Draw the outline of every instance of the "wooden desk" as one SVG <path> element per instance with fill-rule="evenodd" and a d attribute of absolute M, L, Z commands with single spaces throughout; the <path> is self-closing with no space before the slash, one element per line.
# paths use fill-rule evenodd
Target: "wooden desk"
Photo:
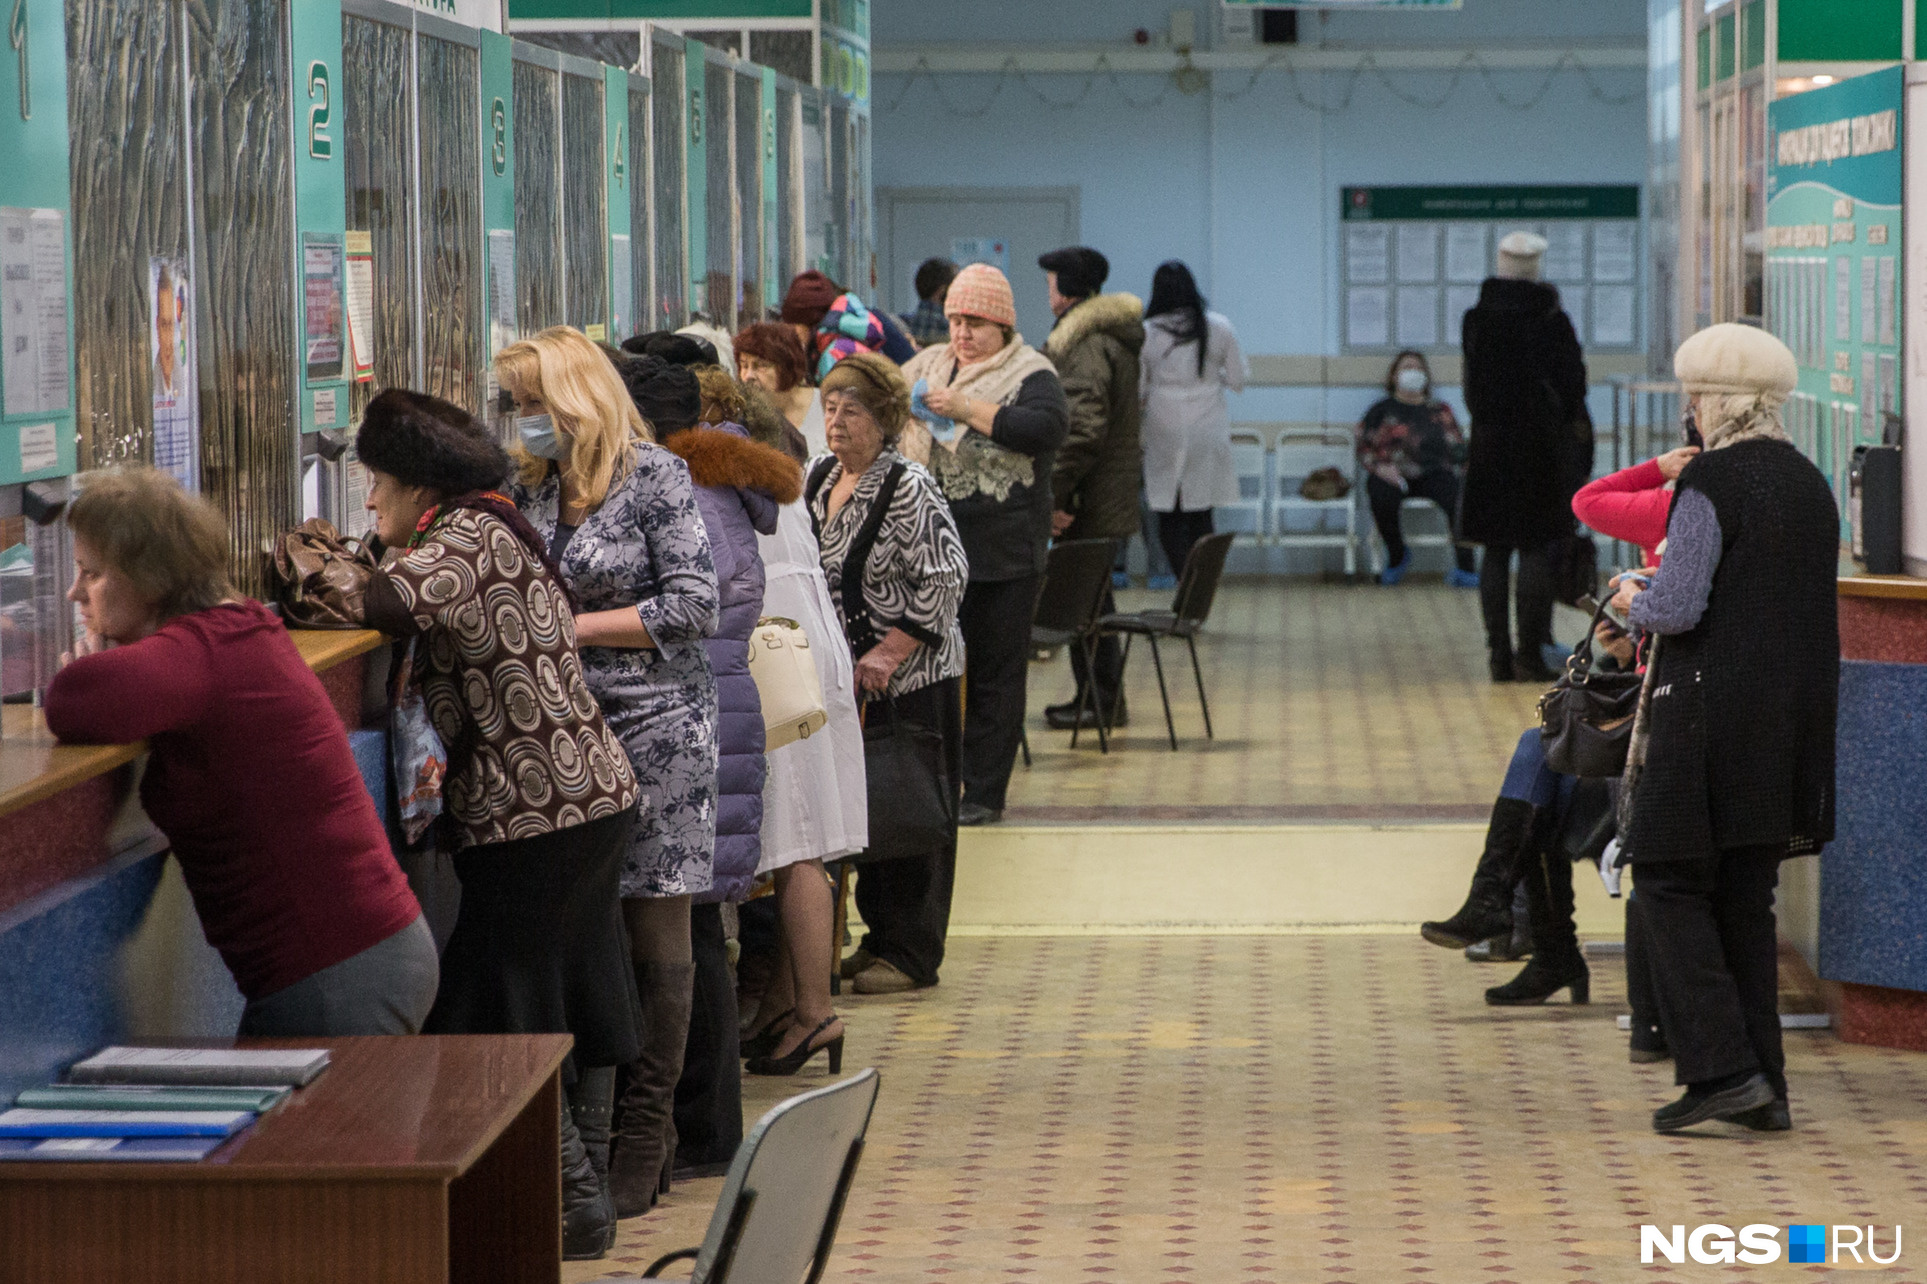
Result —
<path fill-rule="evenodd" d="M 556 1284 L 560 1277 L 559 1069 L 572 1043 L 566 1034 L 231 1041 L 233 1046 L 329 1046 L 334 1062 L 321 1077 L 199 1163 L 0 1163 L 0 1280 L 10 1284 L 425 1284 Z"/>

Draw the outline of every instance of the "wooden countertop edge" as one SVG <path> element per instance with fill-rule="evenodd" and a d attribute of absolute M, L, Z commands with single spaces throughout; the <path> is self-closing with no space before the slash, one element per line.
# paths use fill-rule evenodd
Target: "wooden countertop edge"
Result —
<path fill-rule="evenodd" d="M 1839 596 L 1845 596 L 1927 601 L 1927 579 L 1898 575 L 1862 575 L 1840 576 L 1837 582 Z"/>
<path fill-rule="evenodd" d="M 49 761 L 44 769 L 26 781 L 0 791 L 0 817 L 32 805 L 127 764 L 147 751 L 144 742 L 116 745 L 55 745 L 45 748 Z M 372 630 L 289 629 L 294 645 L 313 671 L 319 673 L 378 648 L 386 641 L 384 635 Z"/>

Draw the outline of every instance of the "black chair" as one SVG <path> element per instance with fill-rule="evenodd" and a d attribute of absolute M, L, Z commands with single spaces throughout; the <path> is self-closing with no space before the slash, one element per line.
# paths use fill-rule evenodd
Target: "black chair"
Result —
<path fill-rule="evenodd" d="M 1124 657 L 1127 662 L 1132 638 L 1145 635 L 1152 648 L 1171 750 L 1178 748 L 1158 644 L 1160 638 L 1182 638 L 1189 649 L 1208 739 L 1214 738 L 1203 679 L 1195 647 L 1195 637 L 1206 622 L 1221 579 L 1228 551 L 1236 536 L 1232 533 L 1219 533 L 1199 538 L 1187 555 L 1171 610 L 1108 614 L 1098 621 L 1098 632 L 1124 635 L 1125 641 Z"/>
<path fill-rule="evenodd" d="M 650 1265 L 641 1278 L 660 1279 L 663 1268 L 679 1260 L 694 1259 L 691 1284 L 716 1284 L 802 1281 L 815 1284 L 823 1275 L 862 1150 L 880 1082 L 876 1070 L 866 1069 L 850 1079 L 795 1097 L 773 1108 L 749 1132 L 732 1161 L 702 1246 L 667 1254 Z"/>
<path fill-rule="evenodd" d="M 1050 547 L 1044 580 L 1033 614 L 1030 645 L 1034 648 L 1076 645 L 1083 651 L 1087 674 L 1094 665 L 1101 605 L 1108 588 L 1117 541 L 1110 539 L 1059 540 Z M 1101 751 L 1108 752 L 1109 727 L 1103 711 L 1097 710 L 1092 684 L 1086 683 L 1078 694 L 1078 723 L 1081 727 L 1085 706 L 1090 705 L 1097 728 Z M 1077 743 L 1078 728 L 1073 728 L 1071 746 Z"/>

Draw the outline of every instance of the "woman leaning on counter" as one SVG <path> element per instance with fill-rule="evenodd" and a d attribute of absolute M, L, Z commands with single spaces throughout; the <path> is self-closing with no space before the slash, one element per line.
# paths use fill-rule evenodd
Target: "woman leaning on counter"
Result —
<path fill-rule="evenodd" d="M 220 953 L 246 1000 L 239 1033 L 254 1036 L 319 1037 L 416 1033 L 430 1010 L 438 985 L 435 947 L 354 761 L 345 730 L 321 683 L 299 655 L 281 622 L 261 604 L 237 594 L 227 579 L 228 536 L 220 515 L 165 474 L 144 466 L 93 474 L 68 511 L 77 571 L 69 596 L 86 624 L 78 655 L 55 676 L 44 699 L 48 726 L 68 743 L 148 742 L 151 754 L 140 785 L 142 805 L 170 842 L 210 944 Z"/>

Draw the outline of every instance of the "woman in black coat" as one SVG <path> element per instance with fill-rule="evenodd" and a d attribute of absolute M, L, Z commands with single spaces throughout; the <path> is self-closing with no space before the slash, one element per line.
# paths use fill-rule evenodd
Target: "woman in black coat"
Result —
<path fill-rule="evenodd" d="M 1484 281 L 1479 301 L 1463 318 L 1464 394 L 1472 421 L 1461 513 L 1461 539 L 1484 546 L 1480 593 L 1493 681 L 1552 680 L 1540 649 L 1550 643 L 1553 600 L 1550 547 L 1573 533 L 1571 498 L 1592 473 L 1592 426 L 1585 402 L 1587 378 L 1580 346 L 1555 288 L 1536 279 L 1546 242 L 1535 234 L 1513 233 L 1500 242 L 1497 275 Z M 1508 611 L 1512 556 L 1519 553 L 1516 653 Z"/>
<path fill-rule="evenodd" d="M 1778 410 L 1798 377 L 1794 357 L 1778 339 L 1751 327 L 1723 323 L 1699 332 L 1680 347 L 1674 363 L 1705 439 L 1705 451 L 1680 474 L 1670 516 L 1666 556 L 1648 588 L 1622 575 L 1617 602 L 1636 626 L 1656 637 L 1629 760 L 1621 840 L 1634 865 L 1638 893 L 1629 904 L 1649 949 L 1660 1025 L 1686 1095 L 1654 1113 L 1654 1128 L 1665 1133 L 1717 1118 L 1772 1132 L 1790 1127 L 1777 1001 L 1777 936 L 1773 905 L 1779 860 L 1816 853 L 1832 838 L 1838 665 L 1836 586 L 1839 517 L 1828 483 L 1788 440 Z"/>

